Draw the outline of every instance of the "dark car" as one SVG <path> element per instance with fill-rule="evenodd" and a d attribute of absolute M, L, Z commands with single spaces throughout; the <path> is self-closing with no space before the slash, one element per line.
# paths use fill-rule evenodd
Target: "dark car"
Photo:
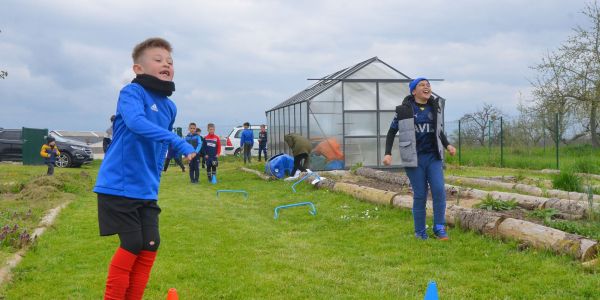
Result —
<path fill-rule="evenodd" d="M 82 142 L 66 139 L 55 134 L 51 133 L 49 135 L 55 138 L 57 146 L 61 154 L 57 159 L 55 165 L 58 167 L 78 167 L 93 161 L 92 149 Z M 22 152 L 23 142 L 21 129 L 4 129 L 0 128 L 0 161 L 22 161 L 23 157 Z"/>
<path fill-rule="evenodd" d="M 87 164 L 93 162 L 93 156 L 91 148 L 86 144 L 82 142 L 77 141 L 64 138 L 53 133 L 50 133 L 49 136 L 55 138 L 56 144 L 61 154 L 59 156 L 56 161 L 55 165 L 58 167 L 79 167 L 83 164 Z"/>

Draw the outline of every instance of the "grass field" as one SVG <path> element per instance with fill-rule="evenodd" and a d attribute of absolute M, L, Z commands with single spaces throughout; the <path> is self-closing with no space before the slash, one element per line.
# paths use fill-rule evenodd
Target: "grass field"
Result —
<path fill-rule="evenodd" d="M 583 269 L 577 261 L 547 252 L 531 250 L 519 251 L 515 242 L 504 242 L 455 229 L 449 231 L 452 240 L 444 242 L 434 240 L 418 241 L 412 236 L 412 218 L 410 212 L 360 202 L 348 196 L 304 186 L 295 194 L 291 193 L 290 182 L 266 182 L 253 175 L 238 171 L 241 163 L 228 159 L 220 165 L 218 185 L 209 185 L 203 176 L 199 185 L 190 185 L 186 175 L 172 167 L 162 178 L 159 204 L 163 210 L 161 217 L 161 246 L 144 299 L 165 299 L 168 288 L 178 288 L 180 299 L 418 299 L 423 297 L 428 281 L 436 280 L 441 299 L 600 299 L 600 277 L 597 272 Z M 77 198 L 61 214 L 54 227 L 40 238 L 14 272 L 13 282 L 0 288 L 0 295 L 6 299 L 101 299 L 109 260 L 118 244 L 117 237 L 98 237 L 95 194 L 89 191 L 73 190 Z M 0 165 L 0 175 L 8 172 L 21 179 L 44 172 L 43 167 Z M 282 211 L 278 220 L 273 220 L 273 209 L 278 205 L 302 201 L 314 201 L 318 214 L 312 217 L 304 206 Z M 251 194 L 246 201 L 240 195 L 222 194 L 218 200 L 214 194 L 217 189 L 245 189 Z M 83 169 L 94 177 L 98 167 L 96 163 Z M 57 169 L 57 173 L 82 171 Z M 0 181 L 9 180 L 4 175 Z"/>

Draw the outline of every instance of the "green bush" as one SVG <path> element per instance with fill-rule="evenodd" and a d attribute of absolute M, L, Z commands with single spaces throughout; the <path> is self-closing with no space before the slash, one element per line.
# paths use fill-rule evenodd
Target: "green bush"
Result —
<path fill-rule="evenodd" d="M 528 216 L 548 221 L 558 214 L 557 210 L 553 208 L 546 208 L 542 209 L 540 208 L 535 210 L 528 213 Z"/>
<path fill-rule="evenodd" d="M 592 163 L 587 159 L 577 159 L 573 164 L 572 166 L 573 172 L 580 173 L 596 174 L 600 173 L 597 165 Z"/>
<path fill-rule="evenodd" d="M 517 206 L 517 202 L 513 200 L 505 201 L 495 199 L 490 195 L 488 194 L 485 199 L 481 202 L 475 205 L 474 207 L 491 211 L 498 211 L 511 210 L 516 208 Z"/>
<path fill-rule="evenodd" d="M 552 184 L 553 188 L 562 190 L 567 191 L 579 192 L 583 191 L 582 178 L 570 172 L 560 172 L 560 173 L 552 176 Z"/>

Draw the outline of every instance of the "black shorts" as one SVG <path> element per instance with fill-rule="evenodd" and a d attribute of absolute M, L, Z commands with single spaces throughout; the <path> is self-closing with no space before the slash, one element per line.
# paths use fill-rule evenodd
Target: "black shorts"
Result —
<path fill-rule="evenodd" d="M 99 193 L 97 194 L 98 204 L 98 218 L 100 234 L 102 236 L 112 235 L 120 233 L 139 231 L 144 227 L 154 227 L 158 228 L 159 220 L 160 208 L 155 200 L 143 200 Z"/>

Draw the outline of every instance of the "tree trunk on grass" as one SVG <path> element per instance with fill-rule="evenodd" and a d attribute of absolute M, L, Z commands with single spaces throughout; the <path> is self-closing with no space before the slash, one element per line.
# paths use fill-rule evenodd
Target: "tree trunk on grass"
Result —
<path fill-rule="evenodd" d="M 544 196 L 574 200 L 587 200 L 588 195 L 584 193 L 561 191 L 563 190 L 547 190 L 545 191 L 537 187 L 523 184 L 516 184 L 492 181 L 465 177 L 451 176 L 446 176 L 446 181 L 454 184 L 463 185 L 461 184 L 474 185 L 489 188 L 497 188 L 510 189 L 536 196 Z M 593 195 L 593 201 L 600 201 L 600 195 Z"/>
<path fill-rule="evenodd" d="M 267 180 L 272 180 L 273 178 L 259 171 L 242 167 L 241 170 L 250 173 L 252 173 L 258 176 L 263 179 L 269 181 Z"/>
<path fill-rule="evenodd" d="M 397 193 L 393 192 L 376 189 L 357 185 L 348 183 L 339 182 L 334 185 L 333 190 L 338 192 L 342 192 L 351 195 L 356 198 L 377 204 L 388 205 L 392 205 L 392 200 Z"/>
<path fill-rule="evenodd" d="M 388 183 L 392 183 L 397 184 L 401 186 L 409 186 L 409 178 L 405 175 L 378 170 L 373 169 L 369 168 L 361 167 L 356 170 L 356 174 L 365 177 L 380 180 Z"/>
<path fill-rule="evenodd" d="M 557 253 L 566 254 L 581 260 L 586 261 L 594 258 L 597 252 L 597 248 L 598 242 L 578 235 L 571 234 L 552 228 L 526 221 L 511 218 L 507 218 L 500 223 L 497 230 L 498 234 L 504 238 L 512 238 L 525 243 L 535 248 L 552 250 Z"/>

